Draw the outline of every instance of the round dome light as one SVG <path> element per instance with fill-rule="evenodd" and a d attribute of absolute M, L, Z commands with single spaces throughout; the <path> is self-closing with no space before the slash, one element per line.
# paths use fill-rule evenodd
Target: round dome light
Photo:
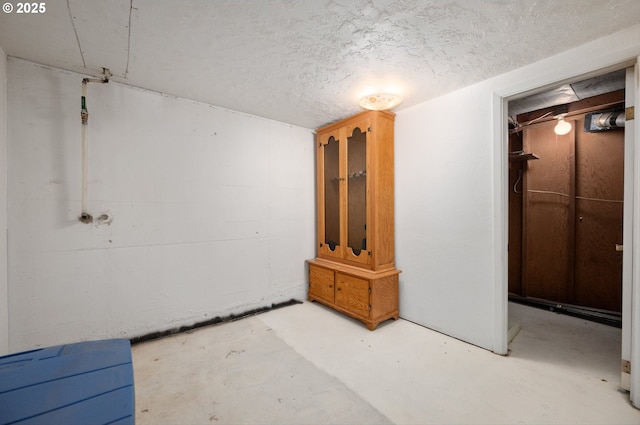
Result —
<path fill-rule="evenodd" d="M 366 109 L 373 110 L 388 110 L 393 108 L 397 106 L 402 102 L 402 98 L 398 95 L 389 93 L 382 93 L 378 94 L 373 94 L 362 97 L 358 102 L 360 106 Z"/>

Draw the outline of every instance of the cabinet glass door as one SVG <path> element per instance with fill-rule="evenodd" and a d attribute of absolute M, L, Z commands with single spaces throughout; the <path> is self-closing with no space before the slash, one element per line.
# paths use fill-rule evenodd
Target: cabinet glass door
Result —
<path fill-rule="evenodd" d="M 341 238 L 340 231 L 341 227 L 340 216 L 340 161 L 339 142 L 332 135 L 324 147 L 324 239 L 323 243 L 328 246 L 330 252 L 336 252 L 336 248 L 341 245 Z"/>
<path fill-rule="evenodd" d="M 347 236 L 348 258 L 360 262 L 368 262 L 367 239 L 367 140 L 366 127 L 362 129 L 356 126 L 347 138 L 347 223 L 348 227 Z"/>

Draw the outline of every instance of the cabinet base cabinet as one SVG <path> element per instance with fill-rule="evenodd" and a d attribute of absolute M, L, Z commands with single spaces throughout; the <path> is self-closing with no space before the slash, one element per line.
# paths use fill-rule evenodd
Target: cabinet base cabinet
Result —
<path fill-rule="evenodd" d="M 316 301 L 363 322 L 371 330 L 375 330 L 379 323 L 389 319 L 397 320 L 399 316 L 398 289 L 398 276 L 400 271 L 396 269 L 374 272 L 318 259 L 309 261 L 309 284 L 308 301 Z"/>

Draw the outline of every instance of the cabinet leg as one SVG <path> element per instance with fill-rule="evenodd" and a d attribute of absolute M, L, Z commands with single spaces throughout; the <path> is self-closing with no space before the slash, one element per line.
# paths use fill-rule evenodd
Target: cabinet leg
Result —
<path fill-rule="evenodd" d="M 380 323 L 386 320 L 392 319 L 395 321 L 399 320 L 399 314 L 394 314 L 396 315 L 391 316 L 387 319 L 383 320 L 379 322 L 367 322 L 365 323 L 368 329 L 372 331 L 375 330 Z"/>

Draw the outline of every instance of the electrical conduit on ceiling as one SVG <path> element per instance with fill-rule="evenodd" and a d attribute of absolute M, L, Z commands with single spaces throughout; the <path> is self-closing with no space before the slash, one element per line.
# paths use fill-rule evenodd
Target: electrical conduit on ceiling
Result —
<path fill-rule="evenodd" d="M 88 144 L 87 137 L 88 117 L 89 117 L 86 100 L 87 94 L 87 84 L 91 82 L 104 83 L 108 83 L 111 74 L 107 68 L 103 68 L 104 75 L 104 79 L 90 78 L 83 78 L 82 83 L 81 110 L 82 134 L 82 178 L 81 213 L 79 220 L 84 223 L 90 223 L 93 221 L 93 217 L 88 211 L 87 205 L 88 199 Z"/>

